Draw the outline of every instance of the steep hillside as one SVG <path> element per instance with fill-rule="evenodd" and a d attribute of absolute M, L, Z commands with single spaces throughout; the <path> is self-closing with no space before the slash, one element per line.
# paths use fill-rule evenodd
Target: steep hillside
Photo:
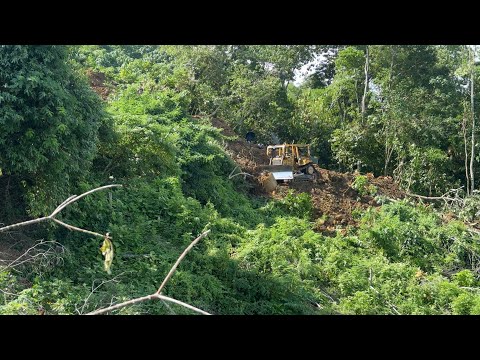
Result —
<path fill-rule="evenodd" d="M 253 194 L 279 200 L 284 198 L 291 191 L 298 193 L 309 193 L 312 197 L 314 208 L 314 218 L 319 219 L 316 230 L 328 233 L 333 232 L 336 228 L 351 225 L 358 225 L 353 215 L 355 211 L 361 211 L 371 207 L 376 207 L 380 206 L 374 196 L 368 195 L 361 195 L 352 185 L 356 176 L 351 173 L 342 173 L 331 170 L 323 169 L 315 165 L 317 171 L 319 175 L 315 181 L 301 182 L 294 182 L 290 184 L 279 184 L 276 190 L 268 194 L 263 188 L 260 179 L 262 171 L 262 165 L 268 164 L 269 160 L 264 147 L 248 143 L 238 136 L 235 140 L 225 142 L 226 151 L 237 164 L 240 170 L 253 176 L 245 176 L 251 185 L 251 190 Z M 370 173 L 365 175 L 369 184 L 376 187 L 376 195 L 384 196 L 394 199 L 401 199 L 405 197 L 404 192 L 400 190 L 391 177 L 375 177 Z M 216 118 L 212 120 L 212 125 L 222 129 L 222 133 L 230 137 L 237 136 L 232 128 L 223 120 Z"/>
<path fill-rule="evenodd" d="M 12 46 L 0 46 L 0 75 L 3 122 L 0 128 L 0 314 L 89 314 L 111 306 L 109 314 L 277 314 L 480 314 L 480 230 L 473 227 L 480 216 L 479 167 L 475 160 L 470 175 L 465 173 L 464 145 L 478 141 L 467 110 L 480 104 L 468 94 L 466 83 L 479 79 L 466 69 L 458 48 L 411 46 L 376 46 L 339 48 L 328 78 L 312 79 L 303 86 L 284 86 L 295 69 L 319 52 L 314 47 L 286 46 Z M 365 173 L 343 173 L 318 167 L 314 182 L 272 183 L 268 193 L 265 189 L 266 141 L 274 133 L 283 139 L 312 144 L 322 166 L 331 169 L 351 168 L 360 162 Z M 264 145 L 247 143 L 241 135 L 253 130 Z M 49 215 L 62 202 L 66 207 L 55 220 Z M 374 92 L 365 88 L 365 78 L 377 84 Z M 87 194 L 78 201 L 63 202 L 74 194 Z M 9 226 L 17 221 L 35 219 L 20 226 Z M 373 177 L 385 173 L 394 176 L 399 186 L 389 177 Z M 364 76 L 365 64 L 369 64 L 370 73 Z M 400 185 L 415 194 L 401 192 Z M 103 187 L 120 183 L 122 187 Z"/>

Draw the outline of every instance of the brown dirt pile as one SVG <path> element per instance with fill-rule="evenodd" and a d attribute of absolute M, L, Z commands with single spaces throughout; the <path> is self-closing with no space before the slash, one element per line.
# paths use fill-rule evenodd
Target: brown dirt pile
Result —
<path fill-rule="evenodd" d="M 318 174 L 316 181 L 295 182 L 287 184 L 279 184 L 273 192 L 266 192 L 262 184 L 266 183 L 266 177 L 262 172 L 261 165 L 267 165 L 269 161 L 265 148 L 260 148 L 255 144 L 249 144 L 240 136 L 236 140 L 228 141 L 225 145 L 227 151 L 242 171 L 254 175 L 245 179 L 250 182 L 253 194 L 278 199 L 282 199 L 291 188 L 295 193 L 307 193 L 311 194 L 314 207 L 314 219 L 316 219 L 316 230 L 326 233 L 335 233 L 336 229 L 351 225 L 358 225 L 352 214 L 355 210 L 364 210 L 370 207 L 379 205 L 372 196 L 361 196 L 351 185 L 355 178 L 355 174 L 338 172 L 321 168 L 315 165 Z M 377 187 L 377 194 L 396 199 L 401 199 L 406 195 L 400 190 L 391 177 L 374 177 L 370 172 L 367 176 L 369 183 Z M 229 125 L 220 119 L 215 119 L 211 121 L 214 127 L 223 129 L 222 134 L 229 136 L 236 135 Z"/>
<path fill-rule="evenodd" d="M 108 95 L 112 92 L 112 88 L 108 86 L 105 84 L 106 80 L 106 77 L 104 73 L 94 71 L 89 69 L 90 70 L 87 70 L 86 74 L 90 82 L 90 85 L 93 90 L 104 100 L 108 99 Z"/>

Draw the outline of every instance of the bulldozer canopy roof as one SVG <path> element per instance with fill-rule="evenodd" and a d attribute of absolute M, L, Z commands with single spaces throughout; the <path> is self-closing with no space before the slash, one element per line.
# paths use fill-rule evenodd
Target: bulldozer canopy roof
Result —
<path fill-rule="evenodd" d="M 302 147 L 308 147 L 311 145 L 307 144 L 283 144 L 279 145 L 269 145 L 268 148 L 272 148 L 273 149 L 286 147 L 293 146 L 301 148 Z"/>

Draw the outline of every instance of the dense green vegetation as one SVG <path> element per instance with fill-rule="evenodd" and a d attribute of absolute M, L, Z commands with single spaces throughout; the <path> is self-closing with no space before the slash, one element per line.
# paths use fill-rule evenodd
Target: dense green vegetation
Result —
<path fill-rule="evenodd" d="M 66 208 L 61 219 L 79 227 L 112 234 L 115 252 L 111 275 L 104 271 L 100 239 L 46 223 L 25 228 L 21 233 L 0 234 L 0 243 L 19 236 L 56 242 L 49 254 L 16 267 L 0 267 L 0 314 L 37 314 L 41 308 L 49 314 L 79 314 L 154 292 L 182 250 L 206 228 L 212 232 L 187 255 L 163 293 L 214 314 L 480 314 L 479 237 L 461 220 L 474 221 L 480 208 L 475 190 L 480 180 L 475 137 L 472 157 L 471 143 L 478 100 L 471 86 L 480 76 L 468 47 L 457 46 L 0 46 L 0 224 L 46 215 L 68 197 L 111 182 L 125 185 L 121 188 L 95 193 Z M 278 201 L 250 195 L 247 182 L 240 177 L 228 178 L 235 165 L 223 149 L 227 138 L 209 122 L 212 116 L 224 118 L 240 135 L 254 129 L 259 142 L 269 143 L 274 138 L 310 143 L 323 166 L 393 176 L 406 190 L 425 195 L 441 195 L 452 188 L 465 187 L 458 193 L 471 195 L 460 210 L 452 208 L 460 220 L 446 221 L 436 207 L 383 199 L 384 205 L 358 214 L 359 226 L 329 237 L 316 231 L 313 204 L 308 194 L 290 194 Z M 121 314 L 191 314 L 191 310 L 158 302 L 147 302 L 118 310 Z M 293 85 L 294 71 L 324 53 L 313 74 L 299 87 Z M 86 74 L 105 74 L 104 87 L 110 93 L 104 102 L 89 86 Z M 361 195 L 376 195 L 377 189 L 361 174 L 352 185 Z"/>

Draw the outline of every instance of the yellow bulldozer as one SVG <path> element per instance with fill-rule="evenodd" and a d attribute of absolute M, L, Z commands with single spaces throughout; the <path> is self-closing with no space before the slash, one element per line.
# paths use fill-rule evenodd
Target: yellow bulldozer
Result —
<path fill-rule="evenodd" d="M 316 161 L 310 154 L 310 145 L 304 144 L 283 144 L 279 145 L 271 145 L 267 147 L 267 155 L 270 159 L 270 164 L 262 167 L 265 170 L 270 171 L 276 180 L 288 181 L 295 180 L 314 180 L 316 175 L 316 171 L 313 165 Z"/>

